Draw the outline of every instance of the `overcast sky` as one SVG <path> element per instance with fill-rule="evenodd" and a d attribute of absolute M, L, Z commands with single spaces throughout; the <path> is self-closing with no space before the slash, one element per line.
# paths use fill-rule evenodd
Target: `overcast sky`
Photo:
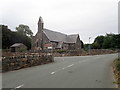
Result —
<path fill-rule="evenodd" d="M 15 27 L 19 25 L 19 24 L 23 24 L 28 25 L 35 35 L 37 32 L 37 23 L 40 16 L 42 16 L 44 23 L 44 28 L 46 28 L 55 31 L 61 32 L 67 34 L 79 34 L 81 39 L 84 43 L 88 43 L 88 38 L 91 37 L 91 41 L 92 43 L 96 36 L 100 35 L 104 35 L 107 33 L 118 33 L 118 1 L 120 0 L 3 0 L 1 1 L 0 2 L 0 24 L 8 25 L 11 30 L 15 30 Z"/>

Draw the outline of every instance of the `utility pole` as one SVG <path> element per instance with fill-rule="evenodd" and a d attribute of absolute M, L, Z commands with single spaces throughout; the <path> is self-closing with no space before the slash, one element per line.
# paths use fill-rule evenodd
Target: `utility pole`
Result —
<path fill-rule="evenodd" d="M 90 41 L 91 37 L 89 37 L 89 56 L 90 54 L 90 49 L 91 49 L 90 45 Z"/>
<path fill-rule="evenodd" d="M 120 2 L 118 2 L 118 32 L 120 35 Z M 118 53 L 118 58 L 120 58 L 120 53 Z"/>

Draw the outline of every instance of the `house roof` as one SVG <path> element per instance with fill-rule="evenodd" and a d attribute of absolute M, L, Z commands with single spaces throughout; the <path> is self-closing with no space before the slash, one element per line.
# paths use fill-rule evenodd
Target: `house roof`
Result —
<path fill-rule="evenodd" d="M 44 29 L 43 31 L 50 41 L 58 41 L 56 42 L 64 41 L 66 39 L 66 35 L 62 33 L 53 31 L 52 30 Z"/>
<path fill-rule="evenodd" d="M 16 43 L 11 46 L 9 47 L 18 47 L 25 44 L 20 43 Z"/>
<path fill-rule="evenodd" d="M 50 41 L 61 42 L 72 43 L 76 43 L 77 37 L 80 35 L 76 34 L 72 35 L 68 35 L 58 32 L 46 29 L 43 29 L 43 31 Z M 60 44 L 60 46 L 61 46 L 61 45 Z"/>
<path fill-rule="evenodd" d="M 78 39 L 79 34 L 75 34 L 71 35 L 68 35 L 67 38 L 67 43 L 76 43 L 77 37 Z"/>

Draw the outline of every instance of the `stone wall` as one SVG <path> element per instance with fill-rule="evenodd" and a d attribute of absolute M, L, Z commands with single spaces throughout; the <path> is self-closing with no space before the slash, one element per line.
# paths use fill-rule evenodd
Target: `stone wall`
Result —
<path fill-rule="evenodd" d="M 94 55 L 107 54 L 116 53 L 120 52 L 120 50 L 115 50 L 99 49 L 94 49 L 90 50 L 90 51 L 91 52 L 83 50 L 78 51 L 74 50 L 68 50 L 61 52 L 63 53 L 56 51 L 58 50 L 42 51 L 38 51 L 40 50 L 36 51 L 38 50 L 28 52 L 26 53 L 19 53 L 21 52 L 17 53 L 16 51 L 16 53 L 6 52 L 8 53 L 4 52 L 2 54 L 2 70 L 3 72 L 8 71 L 16 70 L 18 69 L 34 66 L 44 64 L 51 62 L 55 61 L 54 60 L 53 57 L 69 56 L 79 56 Z"/>
<path fill-rule="evenodd" d="M 58 53 L 58 51 L 53 51 L 53 55 L 56 57 L 63 56 L 83 56 L 92 55 L 96 55 L 107 54 L 116 53 L 120 52 L 120 50 L 116 50 L 102 49 L 91 49 L 90 51 L 80 50 L 81 51 L 73 50 L 66 50 L 66 51 L 62 53 Z"/>
<path fill-rule="evenodd" d="M 28 53 L 30 54 L 13 54 L 9 56 L 3 57 L 2 58 L 2 72 L 10 71 L 15 70 L 16 70 L 28 67 L 35 66 L 48 63 L 51 62 L 55 61 L 54 60 L 53 56 L 51 55 L 42 54 L 36 53 L 30 53 L 32 54 Z"/>

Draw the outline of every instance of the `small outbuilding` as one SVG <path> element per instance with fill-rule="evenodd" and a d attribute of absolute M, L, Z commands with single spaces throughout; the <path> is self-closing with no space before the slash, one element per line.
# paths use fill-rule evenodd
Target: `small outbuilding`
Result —
<path fill-rule="evenodd" d="M 22 43 L 16 43 L 11 46 L 10 47 L 11 52 L 22 52 L 27 50 L 27 46 L 26 46 Z"/>

